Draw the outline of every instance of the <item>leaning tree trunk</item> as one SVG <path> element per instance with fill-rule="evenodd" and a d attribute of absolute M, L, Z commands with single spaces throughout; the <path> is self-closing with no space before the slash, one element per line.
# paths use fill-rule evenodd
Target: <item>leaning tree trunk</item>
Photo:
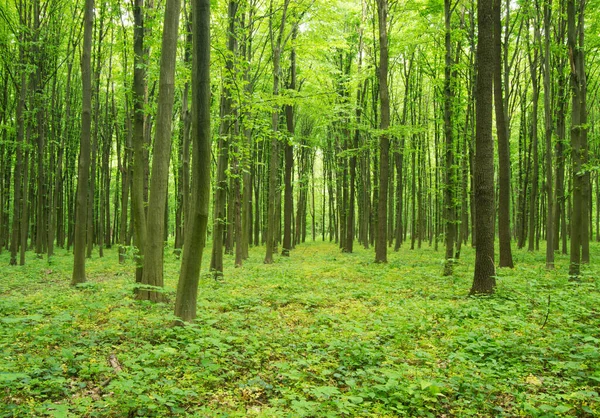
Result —
<path fill-rule="evenodd" d="M 152 169 L 146 231 L 146 239 L 143 262 L 142 285 L 157 287 L 164 287 L 163 269 L 165 216 L 171 146 L 171 136 L 172 114 L 175 86 L 175 72 L 179 19 L 181 4 L 181 0 L 168 0 L 166 4 L 162 42 L 159 82 L 158 103 L 156 122 L 156 134 L 154 142 L 154 153 L 152 161 Z M 136 298 L 144 300 L 159 301 L 163 300 L 162 293 L 154 290 L 145 290 L 141 287 Z"/>

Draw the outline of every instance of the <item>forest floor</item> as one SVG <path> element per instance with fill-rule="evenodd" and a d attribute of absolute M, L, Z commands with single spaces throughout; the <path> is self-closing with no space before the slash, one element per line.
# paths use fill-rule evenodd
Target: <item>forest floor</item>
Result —
<path fill-rule="evenodd" d="M 497 294 L 490 297 L 468 297 L 473 271 L 474 250 L 465 247 L 452 277 L 441 277 L 443 252 L 428 248 L 390 252 L 388 265 L 373 264 L 374 252 L 360 248 L 353 254 L 342 254 L 334 244 L 318 242 L 299 245 L 288 258 L 277 257 L 274 265 L 263 265 L 264 247 L 252 249 L 243 268 L 233 269 L 233 256 L 226 256 L 224 280 L 216 281 L 206 274 L 210 252 L 205 250 L 196 324 L 182 328 L 170 326 L 179 264 L 170 250 L 166 255 L 166 303 L 154 304 L 133 299 L 133 261 L 118 265 L 116 248 L 88 260 L 88 283 L 75 288 L 69 287 L 72 255 L 62 250 L 49 262 L 29 254 L 26 267 L 9 267 L 6 251 L 0 257 L 0 417 L 63 417 L 192 416 L 205 417 L 323 417 L 346 416 L 370 417 L 557 416 L 600 416 L 600 264 L 587 266 L 581 282 L 569 282 L 567 256 L 557 256 L 557 270 L 549 272 L 544 269 L 544 250 L 533 253 L 515 250 L 515 270 L 499 269 Z M 600 258 L 600 245 L 592 244 L 592 261 Z"/>

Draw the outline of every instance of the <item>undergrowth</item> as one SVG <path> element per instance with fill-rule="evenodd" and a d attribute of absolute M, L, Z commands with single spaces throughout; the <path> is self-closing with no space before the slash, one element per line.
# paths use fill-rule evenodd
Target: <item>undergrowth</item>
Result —
<path fill-rule="evenodd" d="M 223 280 L 215 281 L 206 272 L 206 256 L 199 293 L 197 322 L 185 327 L 170 327 L 179 263 L 171 252 L 166 254 L 166 303 L 156 305 L 133 299 L 133 261 L 118 265 L 116 250 L 106 250 L 104 259 L 95 256 L 87 262 L 88 282 L 75 288 L 68 286 L 73 256 L 63 250 L 48 262 L 29 255 L 26 267 L 8 267 L 8 254 L 0 254 L 0 417 L 136 417 L 140 416 L 259 417 L 356 417 L 573 416 L 600 416 L 600 296 L 599 268 L 591 264 L 580 282 L 568 282 L 568 259 L 558 255 L 556 271 L 545 271 L 543 253 L 515 252 L 516 269 L 499 269 L 497 293 L 490 297 L 467 297 L 473 275 L 473 250 L 465 249 L 452 277 L 442 277 L 442 253 L 428 248 L 390 253 L 388 265 L 373 264 L 373 250 L 358 249 L 354 254 L 342 254 L 334 244 L 317 242 L 300 245 L 289 258 L 279 257 L 274 265 L 262 265 L 264 248 L 252 249 L 243 269 L 226 268 Z M 233 266 L 232 256 L 226 256 L 226 266 Z M 600 248 L 592 246 L 592 260 Z"/>

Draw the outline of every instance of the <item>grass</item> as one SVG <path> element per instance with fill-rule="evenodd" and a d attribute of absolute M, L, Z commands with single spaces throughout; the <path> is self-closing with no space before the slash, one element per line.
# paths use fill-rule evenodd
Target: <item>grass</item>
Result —
<path fill-rule="evenodd" d="M 373 250 L 358 249 L 354 254 L 342 254 L 334 244 L 317 242 L 300 245 L 289 258 L 277 257 L 275 265 L 262 265 L 264 248 L 251 249 L 250 258 L 241 269 L 232 269 L 233 259 L 226 255 L 225 280 L 216 282 L 206 274 L 209 254 L 206 250 L 198 304 L 198 322 L 185 328 L 170 328 L 179 261 L 168 251 L 165 268 L 167 304 L 153 304 L 133 300 L 133 262 L 118 265 L 116 250 L 106 251 L 105 257 L 88 260 L 88 283 L 73 289 L 69 284 L 72 256 L 62 249 L 49 263 L 29 255 L 26 267 L 9 267 L 6 252 L 0 258 L 0 416 L 100 417 L 175 416 L 224 417 L 331 417 L 342 416 L 377 417 L 415 416 L 448 417 L 479 416 L 600 416 L 600 296 L 599 269 L 591 264 L 580 282 L 567 281 L 568 259 L 558 255 L 556 271 L 545 271 L 544 250 L 534 253 L 515 251 L 515 270 L 499 270 L 497 294 L 489 297 L 468 298 L 473 271 L 474 250 L 466 247 L 452 277 L 441 277 L 443 253 L 427 248 L 390 253 L 388 265 L 373 264 Z M 592 245 L 592 258 L 600 252 L 600 247 Z"/>

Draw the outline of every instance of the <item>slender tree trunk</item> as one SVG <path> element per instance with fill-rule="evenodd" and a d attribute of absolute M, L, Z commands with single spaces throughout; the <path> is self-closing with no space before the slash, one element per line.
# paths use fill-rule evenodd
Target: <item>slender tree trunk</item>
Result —
<path fill-rule="evenodd" d="M 291 142 L 295 135 L 294 118 L 294 106 L 287 104 L 285 109 L 287 128 L 290 138 L 285 141 L 284 150 L 285 161 L 284 184 L 284 225 L 282 251 L 282 256 L 288 256 L 293 247 L 292 234 L 293 198 L 292 173 L 294 168 L 293 153 L 293 146 Z M 296 54 L 295 47 L 292 47 L 290 58 L 290 69 L 291 75 L 288 90 L 296 90 Z M 295 24 L 292 30 L 292 44 L 297 36 L 298 28 Z"/>
<path fill-rule="evenodd" d="M 86 281 L 85 262 L 86 238 L 86 227 L 87 205 L 92 203 L 87 201 L 87 189 L 90 166 L 90 159 L 92 90 L 91 58 L 92 46 L 92 36 L 94 16 L 94 0 L 85 0 L 84 23 L 84 33 L 81 63 L 82 91 L 82 117 L 79 161 L 78 168 L 78 180 L 76 210 L 77 221 L 75 225 L 74 244 L 74 263 L 71 284 L 75 285 Z"/>
<path fill-rule="evenodd" d="M 190 112 L 188 102 L 190 86 L 189 82 L 185 82 L 182 100 L 182 107 L 180 119 L 180 141 L 178 149 L 178 178 L 176 219 L 175 240 L 174 247 L 178 256 L 183 246 L 185 226 L 185 218 L 189 209 L 189 178 L 190 172 L 189 167 L 190 129 L 191 125 Z M 192 44 L 191 21 L 190 13 L 186 13 L 186 20 L 185 24 L 186 32 L 186 43 L 184 57 L 184 61 L 187 67 L 191 62 L 191 48 Z"/>
<path fill-rule="evenodd" d="M 181 0 L 168 0 L 165 9 L 159 81 L 158 104 L 156 123 L 156 132 L 153 151 L 152 168 L 146 231 L 146 238 L 143 263 L 142 285 L 164 287 L 163 270 L 165 217 L 171 147 L 171 137 L 172 111 L 174 99 L 176 58 L 179 20 L 181 5 Z M 141 288 L 138 293 L 137 298 L 143 300 L 162 301 L 164 296 L 160 292 Z"/>
<path fill-rule="evenodd" d="M 196 316 L 198 284 L 203 251 L 206 243 L 206 234 L 209 212 L 210 186 L 210 162 L 211 148 L 210 123 L 210 0 L 197 0 L 192 3 L 193 7 L 193 14 L 192 83 L 192 131 L 193 153 L 193 188 L 183 251 L 182 262 L 175 305 L 175 315 L 183 321 L 192 321 Z"/>
<path fill-rule="evenodd" d="M 454 104 L 453 73 L 453 65 L 451 36 L 452 34 L 451 22 L 452 10 L 451 0 L 444 0 L 445 18 L 445 53 L 444 104 L 445 164 L 444 207 L 445 229 L 445 260 L 443 276 L 451 276 L 453 271 L 455 240 L 455 206 L 454 199 L 456 184 L 456 179 L 454 165 L 453 108 Z"/>
<path fill-rule="evenodd" d="M 495 110 L 498 141 L 499 194 L 498 225 L 500 253 L 499 267 L 505 267 L 514 268 L 511 246 L 510 225 L 510 149 L 508 133 L 508 125 L 506 115 L 505 102 L 503 98 L 502 75 L 501 6 L 502 0 L 494 0 L 494 96 Z M 505 85 L 505 90 L 509 87 Z"/>
<path fill-rule="evenodd" d="M 272 113 L 272 130 L 271 145 L 269 163 L 268 190 L 268 212 L 266 236 L 266 251 L 264 263 L 269 264 L 273 263 L 273 255 L 278 240 L 276 231 L 278 230 L 277 215 L 278 202 L 277 181 L 279 166 L 279 114 L 278 105 L 274 105 Z M 285 28 L 287 9 L 291 0 L 284 0 L 279 30 L 276 36 L 273 30 L 273 23 L 274 17 L 271 17 L 269 24 L 270 37 L 273 60 L 273 97 L 279 96 L 281 66 L 280 62 L 283 48 L 283 37 Z M 271 1 L 271 13 L 273 10 L 273 5 Z"/>
<path fill-rule="evenodd" d="M 581 186 L 582 211 L 581 232 L 581 264 L 589 264 L 590 258 L 590 251 L 589 247 L 590 235 L 591 193 L 589 161 L 588 128 L 587 87 L 587 77 L 585 69 L 585 44 L 584 39 L 585 35 L 584 14 L 586 0 L 580 0 L 578 17 L 579 45 L 579 56 L 578 71 L 581 88 L 580 92 L 581 120 L 581 134 L 580 138 L 581 150 L 581 163 L 583 170 L 583 174 Z"/>
<path fill-rule="evenodd" d="M 235 23 L 238 4 L 236 0 L 230 0 L 228 8 L 228 35 L 227 39 L 228 55 L 226 66 L 220 106 L 221 123 L 219 130 L 217 173 L 213 218 L 213 243 L 210 269 L 216 279 L 223 276 L 223 247 L 227 222 L 232 220 L 227 214 L 228 177 L 227 172 L 229 161 L 229 149 L 232 143 L 234 126 L 234 116 L 232 94 L 230 86 L 233 80 L 234 65 L 233 61 L 236 43 L 235 32 L 236 28 Z M 231 209 L 231 200 L 228 205 Z"/>
<path fill-rule="evenodd" d="M 19 94 L 16 109 L 17 130 L 16 135 L 16 156 L 14 178 L 13 214 L 12 227 L 11 250 L 10 265 L 17 265 L 17 253 L 19 249 L 19 245 L 24 246 L 25 242 L 20 242 L 20 234 L 21 226 L 24 221 L 24 215 L 21 209 L 26 205 L 26 195 L 24 191 L 25 185 L 23 178 L 26 172 L 25 163 L 23 156 L 25 147 L 24 126 L 25 126 L 24 119 L 25 101 L 27 89 L 25 70 L 21 70 Z M 24 62 L 25 53 L 24 52 L 24 45 L 19 47 L 20 62 Z M 23 43 L 23 39 L 21 39 L 21 44 Z"/>
<path fill-rule="evenodd" d="M 539 94 L 540 88 L 538 78 L 539 56 L 537 45 L 539 45 L 541 36 L 540 32 L 538 19 L 534 17 L 534 46 L 530 46 L 534 51 L 529 53 L 529 62 L 532 87 L 532 105 L 531 128 L 532 167 L 531 188 L 531 193 L 529 201 L 529 228 L 528 251 L 534 251 L 535 237 L 537 229 L 536 227 L 538 215 L 538 184 L 539 178 L 538 145 L 538 116 Z"/>
<path fill-rule="evenodd" d="M 381 115 L 380 126 L 382 133 L 380 137 L 380 156 L 379 179 L 379 189 L 377 219 L 377 235 L 375 261 L 379 263 L 387 263 L 387 208 L 389 172 L 389 135 L 387 131 L 390 121 L 389 93 L 388 86 L 388 41 L 387 26 L 388 4 L 387 0 L 377 0 L 377 4 L 379 21 L 379 46 L 380 50 L 379 63 L 379 81 L 380 111 Z"/>
<path fill-rule="evenodd" d="M 586 111 L 583 99 L 583 91 L 585 80 L 583 52 L 580 48 L 583 42 L 581 38 L 583 30 L 577 27 L 577 12 L 581 13 L 581 2 L 577 1 L 577 9 L 575 6 L 576 0 L 567 0 L 567 42 L 570 65 L 571 93 L 572 97 L 571 124 L 572 191 L 571 239 L 570 252 L 570 261 L 569 274 L 571 278 L 578 279 L 580 275 L 582 230 L 584 224 L 583 215 L 583 208 L 584 204 L 582 193 L 584 178 L 582 171 L 583 157 L 582 143 L 581 138 L 585 129 L 582 116 Z"/>
<path fill-rule="evenodd" d="M 146 167 L 144 130 L 145 126 L 146 82 L 146 63 L 144 43 L 144 0 L 134 0 L 133 14 L 134 18 L 134 66 L 133 89 L 133 134 L 132 138 L 133 146 L 133 167 L 131 191 L 131 200 L 134 237 L 134 241 L 136 248 L 136 282 L 140 283 L 142 279 L 143 260 L 146 238 L 146 217 L 144 191 L 144 182 Z"/>
<path fill-rule="evenodd" d="M 119 262 L 124 264 L 125 260 L 126 248 L 128 244 L 127 235 L 128 237 L 127 228 L 128 224 L 127 220 L 127 216 L 129 205 L 130 186 L 131 180 L 130 174 L 131 154 L 131 136 L 132 136 L 129 112 L 128 113 L 129 107 L 126 103 L 126 129 L 120 142 L 124 143 L 122 159 L 119 165 L 119 169 L 121 173 L 121 197 L 120 204 L 121 219 L 119 227 Z M 116 132 L 117 145 L 119 142 L 119 131 L 117 127 Z"/>
<path fill-rule="evenodd" d="M 552 137 L 553 127 L 551 101 L 551 94 L 550 75 L 551 71 L 550 64 L 550 41 L 551 19 L 551 6 L 547 1 L 544 5 L 544 29 L 545 33 L 544 52 L 544 71 L 543 75 L 544 93 L 545 133 L 545 155 L 547 210 L 546 219 L 546 239 L 547 243 L 546 252 L 546 269 L 554 269 L 554 239 L 555 241 L 553 222 L 555 197 L 552 189 L 553 184 L 552 159 Z"/>

